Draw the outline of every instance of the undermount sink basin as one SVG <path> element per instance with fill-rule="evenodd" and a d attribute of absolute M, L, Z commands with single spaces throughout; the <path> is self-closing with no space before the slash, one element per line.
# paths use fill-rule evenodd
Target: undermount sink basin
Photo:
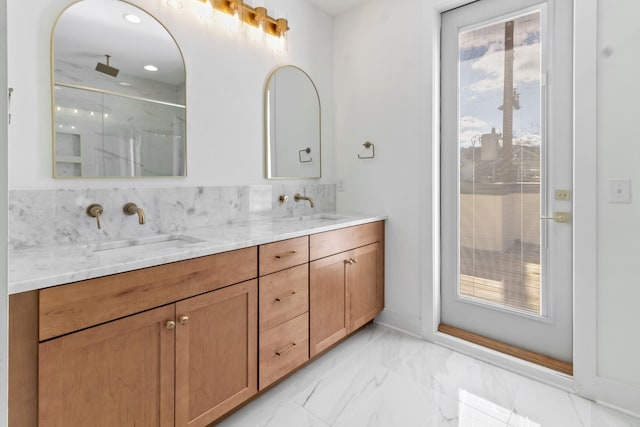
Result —
<path fill-rule="evenodd" d="M 328 221 L 336 221 L 350 218 L 348 216 L 326 213 L 322 213 L 320 214 L 309 215 L 303 216 L 293 217 L 279 218 L 278 221 L 297 222 Z"/>
<path fill-rule="evenodd" d="M 89 249 L 98 254 L 115 253 L 120 253 L 124 254 L 130 252 L 138 252 L 142 250 L 173 249 L 187 246 L 193 244 L 203 242 L 203 240 L 184 235 L 158 235 L 156 236 L 144 237 L 135 239 L 106 242 L 90 245 Z"/>

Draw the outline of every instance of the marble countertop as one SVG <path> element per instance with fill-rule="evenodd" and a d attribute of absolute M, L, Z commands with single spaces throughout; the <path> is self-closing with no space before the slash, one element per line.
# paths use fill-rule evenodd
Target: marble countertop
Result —
<path fill-rule="evenodd" d="M 9 294 L 13 294 L 68 283 L 194 258 L 342 228 L 386 219 L 386 216 L 374 216 L 332 213 L 327 213 L 310 216 L 291 218 L 276 218 L 193 229 L 178 233 L 148 236 L 125 241 L 101 242 L 92 244 L 61 246 L 39 249 L 17 250 L 9 254 Z"/>

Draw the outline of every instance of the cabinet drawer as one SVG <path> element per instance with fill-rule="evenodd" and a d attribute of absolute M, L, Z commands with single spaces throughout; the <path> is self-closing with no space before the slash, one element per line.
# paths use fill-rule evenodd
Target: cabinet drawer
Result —
<path fill-rule="evenodd" d="M 287 322 L 260 334 L 259 379 L 259 386 L 261 390 L 293 370 L 304 363 L 309 359 L 308 346 L 308 313 L 305 313 Z"/>
<path fill-rule="evenodd" d="M 257 247 L 251 247 L 234 251 L 142 269 L 40 290 L 39 320 L 39 340 L 44 340 L 153 308 L 257 277 Z"/>
<path fill-rule="evenodd" d="M 298 238 L 271 243 L 259 246 L 259 255 L 260 261 L 259 272 L 260 276 L 268 274 L 308 262 L 309 256 L 308 236 L 304 236 Z"/>
<path fill-rule="evenodd" d="M 288 269 L 259 278 L 259 293 L 260 331 L 263 332 L 269 329 L 308 311 L 308 265 L 304 264 L 299 266 Z"/>
<path fill-rule="evenodd" d="M 310 250 L 310 259 L 313 260 L 325 257 L 369 244 L 384 240 L 384 221 L 375 222 L 311 235 L 309 244 Z"/>

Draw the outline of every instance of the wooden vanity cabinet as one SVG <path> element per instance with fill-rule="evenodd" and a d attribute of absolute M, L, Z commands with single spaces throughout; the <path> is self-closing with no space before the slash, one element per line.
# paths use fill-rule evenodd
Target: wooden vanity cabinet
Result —
<path fill-rule="evenodd" d="M 175 309 L 173 304 L 41 343 L 39 350 L 39 427 L 91 426 L 102 427 L 136 425 L 170 427 L 174 425 L 174 331 L 166 329 L 165 322 L 174 318 Z"/>
<path fill-rule="evenodd" d="M 384 308 L 384 222 L 377 222 L 318 234 L 310 236 L 310 255 L 311 253 L 309 290 L 310 308 L 310 356 L 314 357 L 374 318 Z"/>
<path fill-rule="evenodd" d="M 264 389 L 309 360 L 309 324 L 308 307 L 309 303 L 308 284 L 309 236 L 262 245 L 259 249 L 260 258 L 259 299 L 259 389 Z"/>
<path fill-rule="evenodd" d="M 205 427 L 257 393 L 257 280 L 252 280 L 176 303 L 176 396 L 176 426 Z"/>
<path fill-rule="evenodd" d="M 10 296 L 9 416 L 11 427 L 123 426 L 168 427 L 203 427 L 211 424 L 371 320 L 384 308 L 384 225 L 382 221 L 262 245 L 48 288 Z"/>
<path fill-rule="evenodd" d="M 70 426 L 158 426 L 205 427 L 257 393 L 257 279 L 252 279 L 237 284 L 235 280 L 257 275 L 257 249 L 252 248 L 178 263 L 178 275 L 164 285 L 213 290 L 139 313 L 116 319 L 44 341 L 39 344 L 39 426 L 65 427 Z M 114 301 L 108 300 L 139 291 L 139 270 L 134 278 L 127 273 L 112 276 L 110 284 L 100 279 L 92 284 L 81 282 L 59 288 L 94 286 L 97 295 L 103 294 L 104 307 L 113 307 Z M 49 310 L 54 304 L 44 290 L 40 292 L 40 337 L 71 323 L 61 321 L 59 325 L 43 324 L 42 318 L 61 319 L 56 310 Z M 223 273 L 208 277 L 201 273 L 222 262 L 230 262 L 235 260 L 251 260 L 253 268 L 236 268 L 233 273 Z M 58 309 L 66 313 L 81 313 L 86 302 L 76 292 L 73 297 Z M 166 291 L 165 286 L 155 288 L 147 284 L 146 301 L 161 300 Z M 157 267 L 146 269 L 151 278 L 166 271 L 165 265 L 161 271 L 154 271 Z M 89 313 L 82 313 L 83 323 L 91 323 Z M 182 270 L 183 262 L 195 268 Z M 115 288 L 120 291 L 108 296 L 110 288 Z M 103 319 L 106 313 L 96 313 L 97 318 Z"/>

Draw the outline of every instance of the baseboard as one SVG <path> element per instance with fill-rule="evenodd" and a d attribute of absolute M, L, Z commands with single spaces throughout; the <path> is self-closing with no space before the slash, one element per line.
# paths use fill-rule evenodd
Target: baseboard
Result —
<path fill-rule="evenodd" d="M 376 317 L 375 322 L 382 325 L 417 337 L 423 339 L 422 333 L 422 321 L 420 317 L 408 316 L 400 313 L 385 309 L 380 315 Z"/>

